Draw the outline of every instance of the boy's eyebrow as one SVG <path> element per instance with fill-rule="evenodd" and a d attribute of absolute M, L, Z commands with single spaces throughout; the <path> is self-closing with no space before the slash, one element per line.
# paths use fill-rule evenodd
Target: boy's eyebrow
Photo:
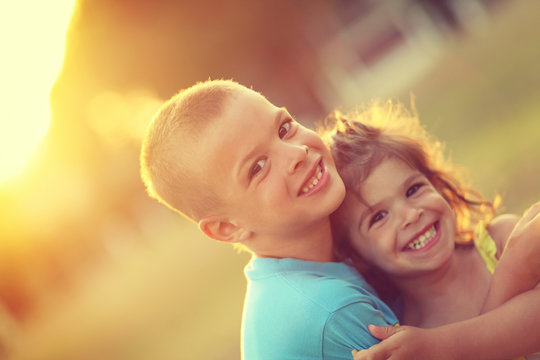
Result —
<path fill-rule="evenodd" d="M 276 111 L 276 115 L 274 119 L 274 128 L 277 128 L 280 124 L 282 117 L 283 117 L 289 114 L 288 113 L 287 111 L 283 106 Z"/>
<path fill-rule="evenodd" d="M 256 152 L 259 151 L 259 147 L 255 146 L 254 148 L 249 151 L 247 155 L 242 158 L 238 165 L 237 170 L 235 173 L 236 178 L 243 182 L 242 176 L 243 170 L 246 165 Z M 283 108 L 279 108 L 276 112 L 272 125 L 271 130 L 276 129 L 280 126 L 282 117 L 287 115 L 287 111 Z"/>

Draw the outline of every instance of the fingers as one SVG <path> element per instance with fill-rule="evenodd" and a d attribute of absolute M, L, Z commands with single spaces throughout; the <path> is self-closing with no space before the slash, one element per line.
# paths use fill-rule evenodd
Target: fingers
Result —
<path fill-rule="evenodd" d="M 519 237 L 524 235 L 522 234 L 527 234 L 526 236 L 536 237 L 540 236 L 540 202 L 537 202 L 530 207 L 524 212 L 522 217 L 518 221 L 515 225 L 510 235 L 509 240 L 515 237 Z"/>
<path fill-rule="evenodd" d="M 528 222 L 534 219 L 535 218 L 537 218 L 540 213 L 540 202 L 537 202 L 527 209 L 523 214 L 522 218 L 524 222 Z"/>
<path fill-rule="evenodd" d="M 362 350 L 358 351 L 359 350 L 352 350 L 353 360 L 384 360 L 388 359 L 387 355 L 385 353 L 373 351 L 373 347 L 369 348 L 371 349 Z M 376 344 L 374 347 L 377 346 Z"/>
<path fill-rule="evenodd" d="M 368 328 L 371 334 L 375 337 L 380 340 L 383 340 L 391 336 L 397 332 L 400 331 L 400 327 L 386 326 L 382 326 L 368 325 Z"/>
<path fill-rule="evenodd" d="M 372 359 L 370 357 L 366 355 L 366 351 L 364 350 L 360 351 L 356 350 L 352 350 L 353 360 L 368 360 Z"/>
<path fill-rule="evenodd" d="M 524 213 L 523 217 L 528 217 L 532 218 L 533 217 L 537 214 L 540 213 L 540 202 L 537 202 L 528 208 Z"/>

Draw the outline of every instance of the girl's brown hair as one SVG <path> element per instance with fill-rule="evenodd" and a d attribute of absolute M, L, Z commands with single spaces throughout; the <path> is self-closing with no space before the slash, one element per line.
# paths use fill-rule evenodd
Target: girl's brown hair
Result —
<path fill-rule="evenodd" d="M 326 119 L 326 126 L 322 133 L 323 137 L 331 149 L 338 170 L 345 184 L 348 196 L 355 196 L 362 200 L 359 187 L 376 166 L 388 157 L 400 159 L 423 174 L 441 194 L 456 213 L 458 235 L 457 246 L 472 244 L 473 225 L 479 220 L 487 220 L 494 214 L 495 206 L 480 196 L 480 194 L 466 186 L 466 171 L 443 156 L 443 145 L 426 131 L 419 122 L 416 111 L 408 111 L 402 103 L 384 102 L 375 102 L 353 113 L 345 115 L 337 111 Z M 370 268 L 350 244 L 349 231 L 349 218 L 345 204 L 331 216 L 333 228 L 336 254 L 342 260 L 350 262 L 365 274 Z M 382 298 L 388 290 L 373 284 L 381 293 Z M 370 270 L 372 280 L 380 275 Z"/>

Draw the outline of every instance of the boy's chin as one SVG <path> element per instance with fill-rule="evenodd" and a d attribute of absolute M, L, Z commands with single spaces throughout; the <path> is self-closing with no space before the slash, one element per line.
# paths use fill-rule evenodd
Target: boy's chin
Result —
<path fill-rule="evenodd" d="M 338 177 L 339 181 L 334 191 L 336 191 L 336 195 L 337 201 L 336 208 L 332 211 L 335 211 L 343 202 L 345 198 L 346 194 L 346 189 L 344 184 L 340 177 L 339 179 Z"/>

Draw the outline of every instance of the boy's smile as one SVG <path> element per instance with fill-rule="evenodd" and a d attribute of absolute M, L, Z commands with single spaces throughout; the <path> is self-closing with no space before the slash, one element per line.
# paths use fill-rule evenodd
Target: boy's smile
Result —
<path fill-rule="evenodd" d="M 308 246 L 314 248 L 323 227 L 325 236 L 329 235 L 329 215 L 341 204 L 345 191 L 343 183 L 338 175 L 329 150 L 318 135 L 295 121 L 285 109 L 276 107 L 261 95 L 247 88 L 229 101 L 221 118 L 210 126 L 202 138 L 201 151 L 198 155 L 203 177 L 209 179 L 209 185 L 226 205 L 223 213 L 231 223 L 252 233 L 255 239 L 250 245 L 255 252 L 262 256 L 283 257 L 300 257 L 299 252 L 304 252 Z M 257 239 L 259 234 L 264 234 L 264 238 Z M 331 243 L 331 237 L 324 240 Z"/>
<path fill-rule="evenodd" d="M 328 184 L 329 176 L 327 171 L 324 167 L 321 160 L 321 162 L 317 163 L 314 169 L 308 174 L 308 178 L 301 187 L 298 196 L 308 196 L 313 194 L 319 191 Z"/>

